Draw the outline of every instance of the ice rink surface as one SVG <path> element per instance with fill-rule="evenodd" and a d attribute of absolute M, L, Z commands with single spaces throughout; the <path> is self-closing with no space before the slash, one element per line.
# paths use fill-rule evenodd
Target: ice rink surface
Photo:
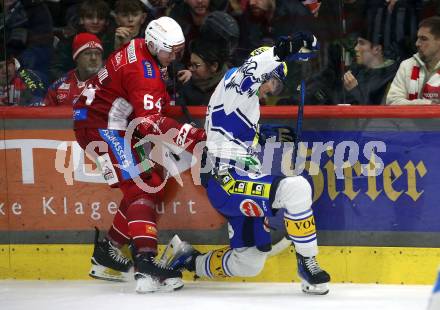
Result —
<path fill-rule="evenodd" d="M 204 282 L 188 282 L 182 290 L 170 293 L 153 293 L 141 295 L 134 292 L 135 282 L 125 283 L 114 283 L 96 280 L 84 281 L 29 281 L 1 280 L 0 285 L 0 310 L 7 310 L 118 310 L 163 310 L 168 309 L 179 310 L 190 309 L 217 310 L 215 309 L 228 310 L 236 309 L 245 310 L 269 309 L 328 310 L 341 310 L 345 309 L 356 310 L 426 310 L 432 287 L 428 286 L 339 284 L 331 284 L 329 295 L 321 296 L 313 296 L 302 294 L 299 283 L 248 283 Z"/>

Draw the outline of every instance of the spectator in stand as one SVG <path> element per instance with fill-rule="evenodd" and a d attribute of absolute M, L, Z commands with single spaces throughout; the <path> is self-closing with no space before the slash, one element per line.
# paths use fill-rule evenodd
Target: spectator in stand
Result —
<path fill-rule="evenodd" d="M 40 72 L 45 79 L 48 75 L 48 69 L 52 55 L 53 31 L 53 25 L 51 16 L 49 10 L 44 2 L 39 0 L 7 0 L 0 3 L 5 14 L 1 24 L 5 23 L 5 26 L 2 30 L 1 43 L 3 49 L 5 45 L 9 54 L 16 56 L 22 67 Z M 5 32 L 3 36 L 3 29 Z"/>
<path fill-rule="evenodd" d="M 240 29 L 240 35 L 239 44 L 234 55 L 232 66 L 240 66 L 246 58 L 247 59 L 250 52 L 261 46 L 273 46 L 278 38 L 281 36 L 303 30 L 314 32 L 314 26 L 316 19 L 313 14 L 305 3 L 299 0 L 292 0 L 288 1 L 278 0 L 249 0 L 243 14 L 238 18 L 238 22 Z M 291 94 L 295 92 L 301 80 L 306 68 L 312 66 L 307 61 L 304 66 L 290 63 L 289 66 L 287 81 L 283 94 L 280 94 L 280 98 L 285 97 L 291 98 Z"/>
<path fill-rule="evenodd" d="M 168 15 L 167 13 L 169 6 L 169 0 L 141 0 L 144 5 L 146 6 L 148 15 L 153 19 Z"/>
<path fill-rule="evenodd" d="M 413 47 L 413 43 L 416 39 L 417 25 L 424 1 L 420 0 L 370 0 L 365 2 L 364 7 L 365 20 L 368 22 L 368 28 L 371 33 L 377 32 L 383 36 L 383 46 L 385 51 L 390 52 L 394 52 L 392 56 L 401 59 L 405 59 L 411 56 L 415 51 Z"/>
<path fill-rule="evenodd" d="M 298 0 L 287 1 L 275 0 L 249 0 L 243 14 L 239 19 L 240 33 L 240 40 L 239 44 L 240 52 L 238 55 L 240 59 L 236 59 L 240 63 L 247 58 L 250 52 L 260 46 L 273 46 L 278 37 L 286 34 L 290 34 L 298 30 L 304 30 L 313 31 L 311 28 L 313 23 L 308 22 L 313 20 L 313 15 L 305 4 Z"/>
<path fill-rule="evenodd" d="M 183 70 L 178 72 L 178 80 L 184 84 L 178 92 L 177 104 L 184 108 L 188 105 L 200 105 L 207 106 L 211 96 L 217 85 L 223 77 L 228 69 L 226 64 L 227 52 L 220 46 L 215 46 L 213 42 L 204 41 L 199 39 L 192 42 L 190 48 L 190 59 L 189 70 Z"/>
<path fill-rule="evenodd" d="M 238 23 L 232 16 L 225 12 L 221 11 L 214 11 L 207 16 L 204 21 L 200 28 L 200 38 L 204 41 L 209 41 L 214 42 L 215 46 L 217 46 L 227 52 L 227 56 L 230 58 L 237 48 L 240 35 Z"/>
<path fill-rule="evenodd" d="M 73 103 L 81 94 L 88 81 L 97 74 L 97 72 L 101 69 L 103 62 L 102 56 L 103 50 L 102 44 L 100 40 L 96 35 L 89 33 L 80 33 L 75 36 L 72 47 L 72 57 L 76 64 L 76 68 L 68 72 L 67 74 L 56 81 L 50 86 L 42 104 L 48 106 L 56 106 L 65 105 L 72 106 Z"/>
<path fill-rule="evenodd" d="M 79 7 L 78 13 L 79 15 L 79 25 L 77 25 L 77 33 L 88 32 L 96 35 L 101 40 L 103 48 L 103 54 L 104 60 L 114 49 L 114 44 L 113 35 L 107 30 L 110 23 L 110 9 L 107 3 L 102 0 L 85 0 Z M 51 80 L 56 80 L 71 70 L 75 68 L 75 64 L 71 57 L 72 45 L 74 35 L 67 38 L 63 38 L 56 47 L 53 61 L 50 68 Z"/>
<path fill-rule="evenodd" d="M 0 106 L 12 106 L 10 105 L 19 106 L 40 106 L 47 87 L 36 71 L 26 69 L 21 66 L 18 60 L 11 55 L 5 55 L 4 51 L 2 48 L 0 51 Z"/>
<path fill-rule="evenodd" d="M 350 69 L 343 75 L 343 84 L 346 91 L 345 103 L 353 105 L 379 105 L 385 103 L 386 94 L 398 68 L 398 63 L 391 59 L 386 59 L 384 55 L 383 43 L 380 37 L 373 38 L 366 32 L 357 37 L 357 43 L 355 47 L 356 57 L 356 64 L 352 65 Z M 341 97 L 338 102 L 343 102 Z"/>
<path fill-rule="evenodd" d="M 421 21 L 418 28 L 416 46 L 418 52 L 410 58 L 403 61 L 400 66 L 389 90 L 386 102 L 387 104 L 398 105 L 431 104 L 440 104 L 440 76 L 439 72 L 440 66 L 440 16 L 434 16 Z"/>
<path fill-rule="evenodd" d="M 171 10 L 170 13 L 170 17 L 177 21 L 181 27 L 185 37 L 187 43 L 184 54 L 183 58 L 183 62 L 186 63 L 189 61 L 189 45 L 192 41 L 200 36 L 200 28 L 204 21 L 206 16 L 212 11 L 211 5 L 211 0 L 186 0 L 178 2 Z"/>
<path fill-rule="evenodd" d="M 147 19 L 146 6 L 139 0 L 120 0 L 115 3 L 115 19 L 118 26 L 115 31 L 114 50 L 118 49 L 123 45 L 131 41 L 131 39 L 136 38 L 144 37 L 145 24 Z"/>

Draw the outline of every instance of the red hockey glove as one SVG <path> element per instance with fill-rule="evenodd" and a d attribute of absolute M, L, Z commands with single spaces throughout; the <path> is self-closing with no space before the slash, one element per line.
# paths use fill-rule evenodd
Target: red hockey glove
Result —
<path fill-rule="evenodd" d="M 182 124 L 171 118 L 157 114 L 147 116 L 138 129 L 143 136 L 152 135 L 164 135 L 164 139 L 173 141 L 163 141 L 166 142 L 172 142 L 178 146 L 185 149 L 190 152 L 193 152 L 194 147 L 198 142 L 206 140 L 206 135 L 203 129 L 194 127 L 190 124 Z M 170 129 L 175 129 L 175 133 L 171 132 L 171 136 L 168 135 Z"/>

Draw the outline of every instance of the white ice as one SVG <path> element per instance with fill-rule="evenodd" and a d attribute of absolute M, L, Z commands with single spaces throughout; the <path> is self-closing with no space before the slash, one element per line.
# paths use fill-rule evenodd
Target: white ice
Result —
<path fill-rule="evenodd" d="M 230 310 L 234 309 L 247 310 L 342 310 L 346 309 L 355 310 L 426 310 L 431 290 L 431 286 L 426 286 L 358 284 L 331 284 L 329 294 L 324 296 L 312 296 L 303 294 L 300 290 L 300 285 L 296 283 L 250 283 L 204 282 L 188 282 L 182 290 L 170 293 L 153 293 L 141 295 L 134 292 L 135 283 L 115 283 L 95 280 L 85 281 L 32 281 L 4 280 L 0 283 L 0 310 L 7 310 L 120 310 L 163 310 L 167 309 L 180 310 L 195 310 L 199 309 L 208 310 Z"/>

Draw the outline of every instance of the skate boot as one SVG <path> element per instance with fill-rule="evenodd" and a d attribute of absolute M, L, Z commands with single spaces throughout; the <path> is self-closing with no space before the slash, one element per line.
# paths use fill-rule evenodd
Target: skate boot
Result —
<path fill-rule="evenodd" d="M 185 269 L 191 272 L 195 272 L 196 267 L 195 266 L 196 257 L 202 254 L 193 248 L 189 243 L 183 241 L 175 250 L 174 256 L 168 262 L 167 266 L 176 270 L 180 270 Z"/>
<path fill-rule="evenodd" d="M 145 293 L 159 291 L 171 291 L 180 289 L 184 285 L 181 272 L 159 264 L 154 258 L 154 254 L 149 252 L 145 253 L 138 253 L 135 257 L 135 278 L 137 282 L 136 289 L 136 293 Z"/>
<path fill-rule="evenodd" d="M 94 251 L 91 260 L 92 266 L 88 275 L 94 278 L 103 280 L 125 282 L 131 279 L 129 272 L 132 265 L 131 260 L 124 256 L 119 249 L 112 244 L 109 240 L 105 239 L 102 241 L 98 241 L 99 235 L 99 231 L 97 231 L 95 235 Z"/>
<path fill-rule="evenodd" d="M 305 257 L 297 253 L 298 276 L 302 279 L 302 291 L 307 294 L 322 295 L 329 293 L 328 284 L 330 280 L 330 275 L 325 271 L 321 269 L 315 257 Z"/>
<path fill-rule="evenodd" d="M 181 270 L 185 269 L 194 273 L 195 269 L 195 260 L 198 255 L 202 254 L 196 250 L 187 242 L 181 240 L 178 235 L 174 235 L 173 237 L 166 246 L 159 260 L 159 264 L 162 266 L 166 266 L 175 270 Z"/>

